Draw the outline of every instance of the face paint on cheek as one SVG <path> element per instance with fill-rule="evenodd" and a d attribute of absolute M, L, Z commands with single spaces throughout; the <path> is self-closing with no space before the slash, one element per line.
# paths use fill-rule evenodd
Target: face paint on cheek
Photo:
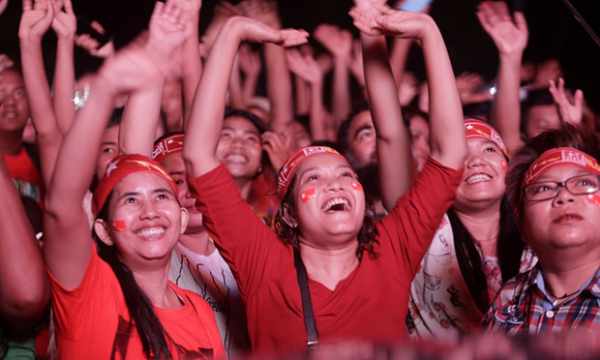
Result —
<path fill-rule="evenodd" d="M 117 219 L 112 222 L 112 226 L 114 230 L 118 232 L 122 232 L 126 230 L 126 224 L 124 220 Z"/>
<path fill-rule="evenodd" d="M 363 189 L 362 185 L 358 182 L 352 182 L 351 185 L 352 188 L 358 191 L 363 191 Z"/>
<path fill-rule="evenodd" d="M 508 168 L 508 164 L 506 160 L 502 160 L 500 164 L 501 168 L 504 170 L 506 170 Z"/>
<path fill-rule="evenodd" d="M 312 199 L 316 194 L 316 190 L 314 187 L 310 187 L 306 189 L 301 193 L 301 201 L 305 203 Z"/>
<path fill-rule="evenodd" d="M 594 194 L 587 195 L 587 199 L 593 204 L 597 206 L 600 206 L 600 194 L 596 193 Z"/>

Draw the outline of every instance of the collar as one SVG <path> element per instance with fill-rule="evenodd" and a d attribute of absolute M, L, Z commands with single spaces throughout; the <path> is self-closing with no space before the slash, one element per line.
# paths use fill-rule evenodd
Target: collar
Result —
<path fill-rule="evenodd" d="M 596 298 L 600 299 L 600 266 L 591 278 L 574 293 L 568 297 L 571 298 L 578 296 L 583 293 L 588 293 L 592 296 Z M 534 269 L 535 274 L 532 274 L 532 278 L 530 278 L 532 281 L 531 285 L 535 285 L 538 289 L 546 298 L 552 302 L 557 299 L 547 291 L 545 281 L 543 277 L 543 272 L 538 262 L 538 264 Z"/>

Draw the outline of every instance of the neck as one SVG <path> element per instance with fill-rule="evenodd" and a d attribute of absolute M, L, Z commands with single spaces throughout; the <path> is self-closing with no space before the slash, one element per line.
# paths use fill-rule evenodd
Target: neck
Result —
<path fill-rule="evenodd" d="M 144 292 L 154 306 L 165 308 L 170 308 L 177 307 L 180 305 L 176 295 L 169 289 L 168 282 L 168 269 L 169 271 L 168 262 L 166 266 L 156 267 L 157 268 L 132 269 L 133 275 L 138 285 Z"/>
<path fill-rule="evenodd" d="M 499 231 L 500 221 L 500 201 L 486 208 L 470 209 L 464 209 L 454 208 L 459 219 L 482 248 L 485 256 L 496 256 L 496 245 Z"/>
<path fill-rule="evenodd" d="M 18 131 L 8 132 L 0 132 L 0 153 L 5 154 L 15 154 L 19 152 L 22 146 L 22 130 Z"/>
<path fill-rule="evenodd" d="M 591 279 L 600 266 L 600 258 L 593 261 L 574 263 L 571 261 L 565 261 L 563 256 L 563 260 L 557 262 L 540 260 L 542 264 L 544 280 L 546 281 L 548 291 L 554 296 L 558 298 L 574 293 L 582 287 L 585 283 Z M 548 263 L 551 266 L 543 266 Z"/>
<path fill-rule="evenodd" d="M 310 278 L 319 282 L 331 290 L 334 290 L 338 283 L 349 275 L 355 269 L 359 262 L 356 253 L 358 245 L 358 241 L 353 241 L 342 247 L 331 249 L 324 249 L 312 246 L 301 241 L 300 246 L 301 257 L 305 265 Z"/>
<path fill-rule="evenodd" d="M 252 184 L 252 180 L 247 178 L 234 178 L 234 180 L 240 189 L 242 198 L 245 200 L 247 200 L 250 194 Z"/>
<path fill-rule="evenodd" d="M 215 249 L 214 244 L 210 240 L 209 235 L 207 231 L 203 229 L 202 231 L 196 233 L 190 234 L 184 234 L 179 237 L 179 242 L 188 249 L 197 254 L 207 256 L 213 253 Z"/>

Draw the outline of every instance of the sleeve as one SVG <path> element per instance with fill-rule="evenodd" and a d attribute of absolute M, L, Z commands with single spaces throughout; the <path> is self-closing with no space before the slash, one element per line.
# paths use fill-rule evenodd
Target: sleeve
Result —
<path fill-rule="evenodd" d="M 456 189 L 462 177 L 462 169 L 457 170 L 446 167 L 430 157 L 408 193 L 399 199 L 392 211 L 382 220 L 378 229 L 379 233 L 378 239 L 384 248 L 388 243 L 397 260 L 413 278 L 420 267 L 421 260 L 429 247 L 445 213 L 451 205 L 455 197 Z"/>
<path fill-rule="evenodd" d="M 226 168 L 222 164 L 213 170 L 197 178 L 190 181 L 196 196 L 199 209 L 204 217 L 205 224 L 222 256 L 227 262 L 237 280 L 242 297 L 246 298 L 259 287 L 285 253 L 285 245 L 277 237 L 274 232 L 257 217 L 250 207 L 241 197 L 240 192 Z"/>
<path fill-rule="evenodd" d="M 52 307 L 57 329 L 65 338 L 76 340 L 89 334 L 90 327 L 101 323 L 107 319 L 106 313 L 116 313 L 114 296 L 111 290 L 112 280 L 117 281 L 108 265 L 102 261 L 96 253 L 96 247 L 92 247 L 92 254 L 80 286 L 72 290 L 64 289 L 48 270 L 52 299 Z"/>

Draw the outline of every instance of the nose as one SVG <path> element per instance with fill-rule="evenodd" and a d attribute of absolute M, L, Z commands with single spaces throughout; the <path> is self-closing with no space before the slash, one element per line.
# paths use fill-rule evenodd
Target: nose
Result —
<path fill-rule="evenodd" d="M 566 187 L 563 186 L 558 189 L 558 192 L 554 200 L 554 204 L 559 206 L 563 205 L 567 203 L 571 203 L 575 201 L 575 196 L 569 192 L 566 188 Z"/>
<path fill-rule="evenodd" d="M 141 212 L 140 217 L 142 219 L 153 219 L 158 217 L 158 212 L 156 208 L 156 204 L 152 201 L 145 201 Z"/>
<path fill-rule="evenodd" d="M 467 157 L 465 161 L 465 167 L 468 168 L 474 168 L 479 167 L 484 165 L 484 163 L 482 157 L 478 155 L 474 154 Z"/>

